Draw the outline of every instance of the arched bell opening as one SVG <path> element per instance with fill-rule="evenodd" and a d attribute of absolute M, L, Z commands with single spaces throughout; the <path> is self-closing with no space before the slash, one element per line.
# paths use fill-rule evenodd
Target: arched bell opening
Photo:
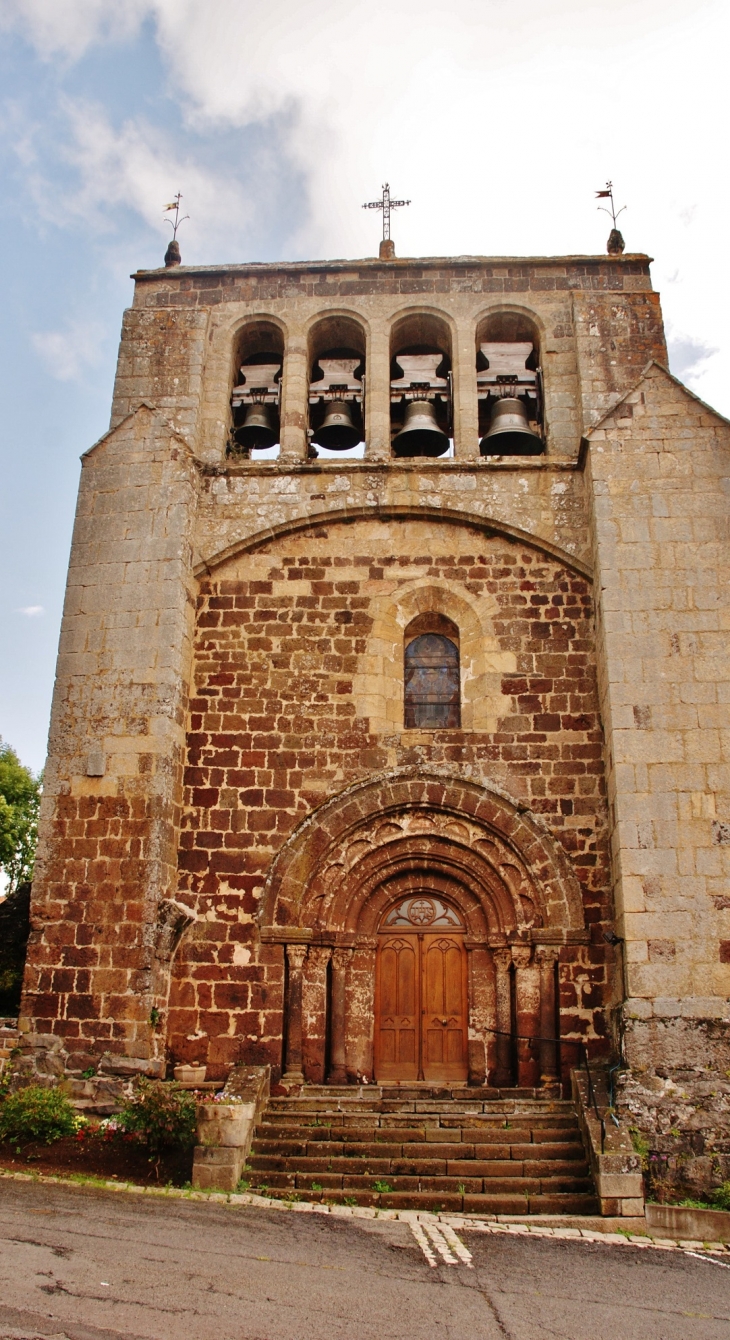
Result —
<path fill-rule="evenodd" d="M 476 362 L 479 412 L 480 451 L 483 456 L 532 456 L 544 452 L 545 431 L 539 332 L 536 323 L 524 313 L 512 311 L 493 312 L 478 323 L 476 335 Z"/>
<path fill-rule="evenodd" d="M 333 314 L 316 323 L 309 332 L 309 458 L 361 458 L 364 453 L 364 413 L 366 341 L 364 328 L 351 317 Z"/>
<path fill-rule="evenodd" d="M 284 338 L 281 330 L 275 323 L 267 321 L 248 322 L 239 332 L 234 352 L 233 388 L 231 395 L 231 427 L 227 454 L 244 458 L 273 459 L 279 455 L 281 386 L 284 362 Z"/>
<path fill-rule="evenodd" d="M 391 334 L 391 451 L 395 457 L 441 457 L 453 455 L 452 362 L 451 334 L 447 323 L 433 313 L 410 313 L 394 324 Z"/>

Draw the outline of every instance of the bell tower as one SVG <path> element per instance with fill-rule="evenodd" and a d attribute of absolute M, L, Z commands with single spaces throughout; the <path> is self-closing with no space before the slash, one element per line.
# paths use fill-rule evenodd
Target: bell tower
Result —
<path fill-rule="evenodd" d="M 396 259 L 391 253 L 359 261 L 178 266 L 136 273 L 133 305 L 125 315 L 110 430 L 84 457 L 59 656 L 21 1027 L 28 1056 L 53 1051 L 71 1076 L 93 1065 L 161 1073 L 174 1061 L 203 1063 L 216 1079 L 240 1061 L 321 1082 L 396 1072 L 390 992 L 408 992 L 412 965 L 426 975 L 410 999 L 411 1069 L 443 1068 L 476 1083 L 565 1084 L 580 1041 L 598 1058 L 619 1046 L 636 1066 L 725 1065 L 730 929 L 723 924 L 730 801 L 721 762 L 723 662 L 714 648 L 728 601 L 721 483 L 727 474 L 728 426 L 669 376 L 659 303 L 645 256 Z M 420 996 L 433 1006 L 430 1041 L 416 1029 Z M 428 932 L 411 915 L 451 918 Z"/>

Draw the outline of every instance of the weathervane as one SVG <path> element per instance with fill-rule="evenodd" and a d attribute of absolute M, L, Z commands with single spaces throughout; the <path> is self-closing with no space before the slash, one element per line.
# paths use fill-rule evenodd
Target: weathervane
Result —
<path fill-rule="evenodd" d="M 607 242 L 607 250 L 609 255 L 617 255 L 623 253 L 625 246 L 623 237 L 617 226 L 617 219 L 626 208 L 626 205 L 616 212 L 613 197 L 613 190 L 612 181 L 607 181 L 606 189 L 596 192 L 596 198 L 608 198 L 610 202 L 610 209 L 601 206 L 597 208 L 610 215 L 613 226 Z"/>
<path fill-rule="evenodd" d="M 175 211 L 175 220 L 169 219 L 164 220 L 173 228 L 173 235 L 165 255 L 164 261 L 166 269 L 181 264 L 180 248 L 176 237 L 179 226 L 190 217 L 186 215 L 181 218 L 179 214 L 182 195 L 179 191 L 171 204 L 166 205 L 164 213 Z"/>
<path fill-rule="evenodd" d="M 410 205 L 410 200 L 391 200 L 389 183 L 385 183 L 382 188 L 382 200 L 362 204 L 364 209 L 378 209 L 383 211 L 383 234 L 379 254 L 381 259 L 392 259 L 395 255 L 395 249 L 390 237 L 390 225 L 391 209 L 402 207 Z"/>

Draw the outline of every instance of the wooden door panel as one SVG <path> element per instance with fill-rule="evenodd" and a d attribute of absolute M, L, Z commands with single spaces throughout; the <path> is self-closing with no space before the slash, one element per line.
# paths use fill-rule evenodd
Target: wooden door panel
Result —
<path fill-rule="evenodd" d="M 412 1080 L 418 1078 L 418 940 L 414 937 L 389 937 L 382 942 L 379 955 L 376 1000 L 376 1078 Z"/>
<path fill-rule="evenodd" d="M 466 1044 L 467 1028 L 467 1009 L 465 953 L 461 936 L 427 935 L 423 937 L 424 973 L 424 1052 L 423 1073 L 425 1079 L 435 1082 L 464 1082 L 468 1076 L 468 1065 Z"/>

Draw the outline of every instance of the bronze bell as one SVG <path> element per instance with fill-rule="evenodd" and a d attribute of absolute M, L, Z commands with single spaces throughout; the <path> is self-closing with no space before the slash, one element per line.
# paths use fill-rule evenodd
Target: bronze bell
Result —
<path fill-rule="evenodd" d="M 353 421 L 349 406 L 345 401 L 333 400 L 327 404 L 325 417 L 322 424 L 315 432 L 312 439 L 313 443 L 329 450 L 342 451 L 356 446 L 361 440 L 361 433 Z"/>
<path fill-rule="evenodd" d="M 239 446 L 246 450 L 267 448 L 273 446 L 277 443 L 279 436 L 275 423 L 273 408 L 267 404 L 253 403 L 247 407 L 245 418 L 243 424 L 234 430 L 234 439 Z"/>
<path fill-rule="evenodd" d="M 544 449 L 542 440 L 528 425 L 526 406 L 521 399 L 514 397 L 505 397 L 496 401 L 491 413 L 490 425 L 487 433 L 480 443 L 480 455 L 540 455 Z"/>
<path fill-rule="evenodd" d="M 449 437 L 439 428 L 433 402 L 417 400 L 407 403 L 404 426 L 394 438 L 392 444 L 393 454 L 399 457 L 411 457 L 418 456 L 435 457 L 443 455 L 448 449 L 450 444 Z"/>

